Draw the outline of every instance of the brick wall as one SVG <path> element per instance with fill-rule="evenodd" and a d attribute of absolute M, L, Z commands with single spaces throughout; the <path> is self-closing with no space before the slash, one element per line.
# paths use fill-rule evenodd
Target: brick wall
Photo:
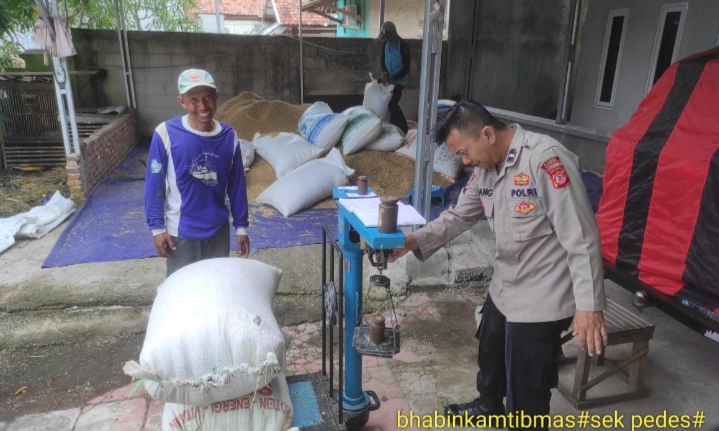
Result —
<path fill-rule="evenodd" d="M 67 157 L 67 164 L 68 184 L 72 198 L 78 205 L 87 197 L 96 184 L 110 175 L 130 153 L 136 145 L 136 113 L 132 111 L 123 115 L 111 122 L 94 131 L 92 135 L 84 139 L 81 146 L 81 156 L 73 155 Z"/>

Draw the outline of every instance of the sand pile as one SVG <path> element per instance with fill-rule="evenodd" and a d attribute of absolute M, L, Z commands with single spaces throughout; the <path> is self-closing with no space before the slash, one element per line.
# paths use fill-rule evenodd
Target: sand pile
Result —
<path fill-rule="evenodd" d="M 243 93 L 219 107 L 216 115 L 217 119 L 233 127 L 241 139 L 251 141 L 256 133 L 263 134 L 285 132 L 298 133 L 297 124 L 302 114 L 310 105 L 294 105 L 279 101 L 267 101 L 252 93 Z M 393 195 L 401 198 L 407 196 L 414 183 L 414 161 L 391 153 L 368 151 L 361 152 L 344 157 L 346 164 L 356 171 L 355 176 L 350 180 L 354 183 L 357 176 L 364 175 L 368 177 L 370 186 L 378 195 Z M 247 175 L 248 200 L 252 202 L 277 179 L 274 169 L 263 159 L 257 155 Z M 334 201 L 330 198 L 316 204 L 314 208 L 323 208 L 334 207 Z M 450 183 L 435 173 L 433 184 L 447 187 Z"/>

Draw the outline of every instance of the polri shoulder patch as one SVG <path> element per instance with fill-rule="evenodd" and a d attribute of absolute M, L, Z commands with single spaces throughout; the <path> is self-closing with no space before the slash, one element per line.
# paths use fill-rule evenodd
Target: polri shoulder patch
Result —
<path fill-rule="evenodd" d="M 565 169 L 559 157 L 554 156 L 548 159 L 541 164 L 540 169 L 546 172 L 550 176 L 554 188 L 559 189 L 564 188 L 570 184 L 570 181 Z"/>

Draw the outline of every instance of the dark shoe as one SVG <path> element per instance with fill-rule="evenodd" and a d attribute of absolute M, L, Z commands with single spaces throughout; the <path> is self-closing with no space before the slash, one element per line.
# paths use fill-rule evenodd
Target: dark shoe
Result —
<path fill-rule="evenodd" d="M 481 396 L 471 402 L 462 404 L 451 404 L 445 407 L 445 415 L 460 416 L 464 416 L 465 412 L 470 416 L 505 415 L 505 409 L 501 398 L 486 396 Z"/>

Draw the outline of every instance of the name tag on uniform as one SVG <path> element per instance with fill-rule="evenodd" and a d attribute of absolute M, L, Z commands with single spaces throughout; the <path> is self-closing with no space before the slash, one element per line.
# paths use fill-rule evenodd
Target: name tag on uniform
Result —
<path fill-rule="evenodd" d="M 481 188 L 480 186 L 479 191 L 479 195 L 482 197 L 492 197 L 493 195 L 493 191 L 495 190 L 488 188 Z"/>
<path fill-rule="evenodd" d="M 510 188 L 508 195 L 509 199 L 521 199 L 528 198 L 537 197 L 538 195 L 536 187 L 523 187 L 519 188 L 515 187 L 516 188 Z"/>

